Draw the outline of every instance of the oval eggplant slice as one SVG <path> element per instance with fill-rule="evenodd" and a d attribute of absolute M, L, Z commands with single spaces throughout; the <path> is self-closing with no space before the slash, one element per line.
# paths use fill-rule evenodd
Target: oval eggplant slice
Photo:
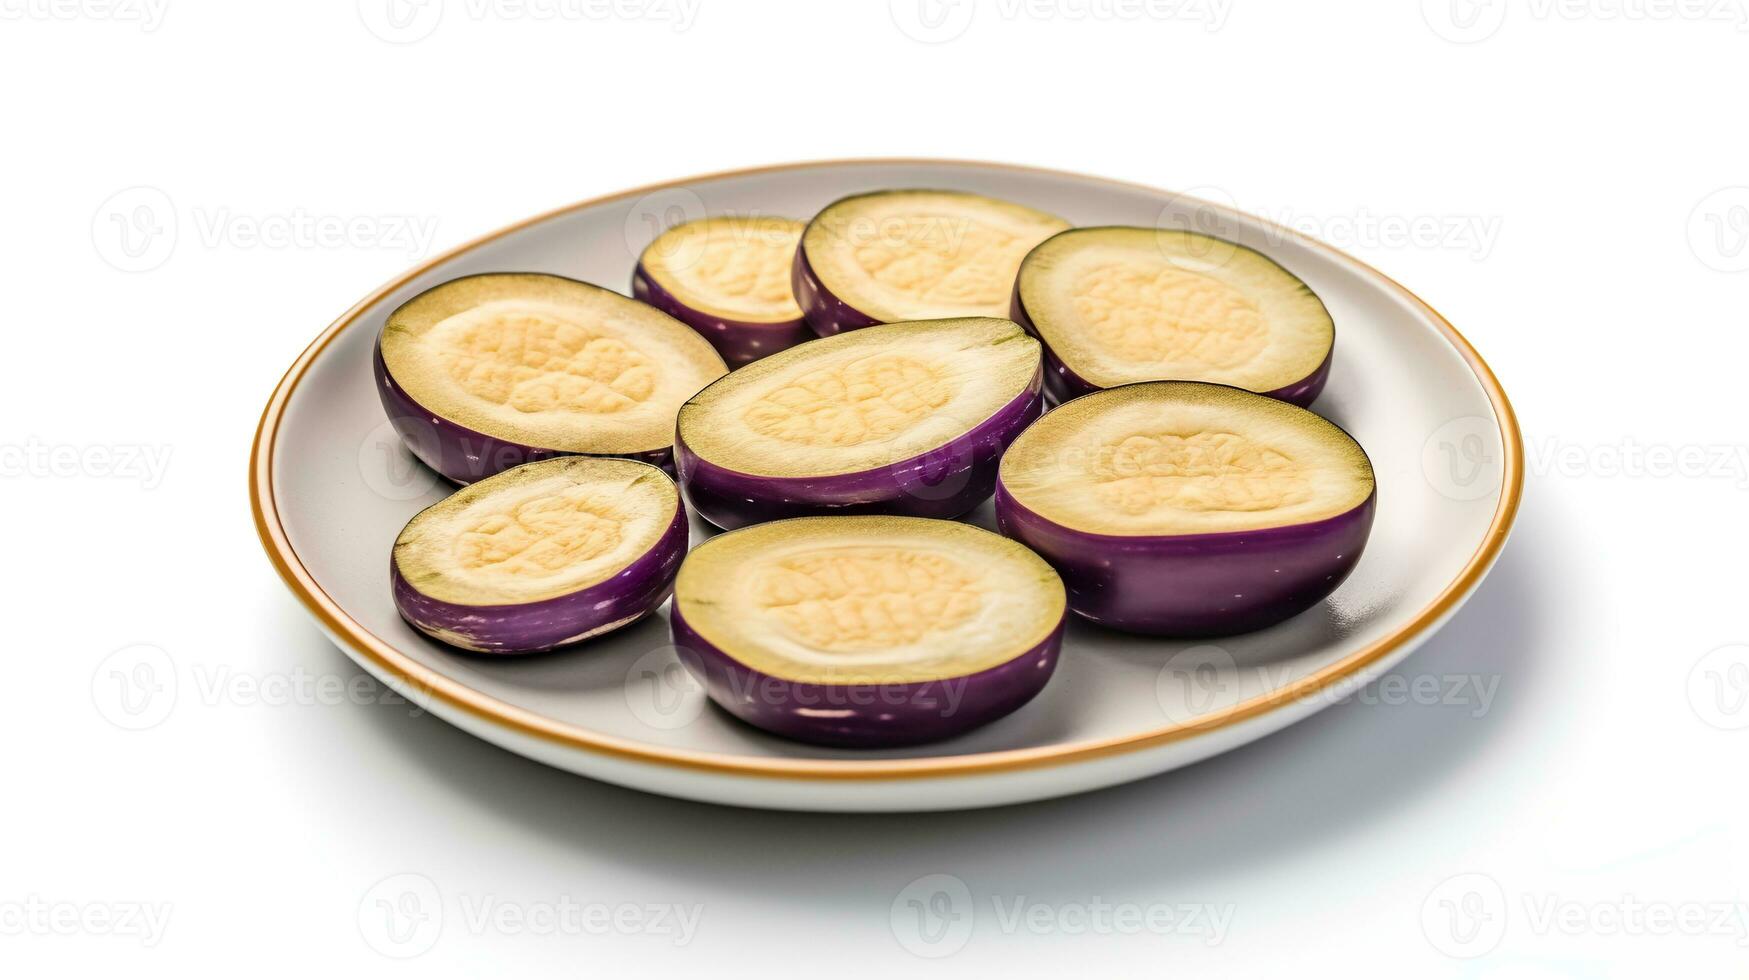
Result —
<path fill-rule="evenodd" d="M 1049 413 L 1019 437 L 1002 460 L 995 502 L 1000 530 L 1033 548 L 1063 575 L 1074 611 L 1095 622 L 1129 631 L 1178 636 L 1222 635 L 1260 629 L 1299 613 L 1326 597 L 1352 571 L 1367 541 L 1375 510 L 1375 477 L 1364 451 L 1346 432 L 1308 410 L 1232 387 L 1200 383 L 1158 382 L 1123 386 L 1074 399 Z"/>
<path fill-rule="evenodd" d="M 667 598 L 686 551 L 689 527 L 676 486 L 660 468 L 630 460 L 571 456 L 523 465 L 470 485 L 413 517 L 397 538 L 391 560 L 392 590 L 398 611 L 413 627 L 442 642 L 474 652 L 501 654 L 534 652 L 574 643 L 623 627 L 653 612 Z"/>
<path fill-rule="evenodd" d="M 1042 376 L 1039 343 L 1007 319 L 973 318 L 891 324 L 812 341 L 743 367 L 705 389 L 679 410 L 675 456 L 680 482 L 694 510 L 725 529 L 780 518 L 837 514 L 899 514 L 927 517 L 956 517 L 974 508 L 993 492 L 998 458 L 1012 439 L 1043 412 Z"/>
<path fill-rule="evenodd" d="M 1047 389 L 1060 402 L 1092 391 L 1141 381 L 1180 380 L 1227 384 L 1306 406 L 1321 392 L 1330 370 L 1335 325 L 1321 300 L 1305 283 L 1261 253 L 1226 241 L 1186 231 L 1131 227 L 1080 228 L 1057 234 L 1032 250 L 1021 264 L 1013 293 L 1012 316 L 1047 345 Z"/>
<path fill-rule="evenodd" d="M 1040 241 L 1070 226 L 1060 218 L 1017 204 L 965 192 L 926 190 L 893 190 L 846 197 L 824 208 L 808 225 L 795 256 L 793 289 L 810 327 L 822 337 L 879 323 L 939 318 L 1008 316 L 1012 285 L 1021 259 Z"/>
<path fill-rule="evenodd" d="M 445 282 L 416 296 L 391 313 L 378 340 L 375 362 L 379 394 L 394 427 L 415 455 L 450 480 L 464 485 L 522 463 L 567 454 L 622 456 L 669 468 L 675 412 L 685 400 L 727 371 L 722 359 L 695 331 L 651 307 L 601 287 L 549 274 L 481 274 Z"/>
<path fill-rule="evenodd" d="M 1012 712 L 1040 692 L 1055 668 L 1064 627 L 1065 599 L 1062 582 L 1048 565 L 1022 546 L 987 531 L 950 521 L 880 516 L 807 518 L 770 523 L 714 537 L 694 550 L 680 570 L 669 620 L 682 661 L 724 710 L 759 728 L 796 740 L 854 747 L 894 746 L 942 739 L 975 728 Z"/>
<path fill-rule="evenodd" d="M 684 223 L 660 235 L 644 250 L 633 273 L 633 296 L 694 328 L 711 343 L 732 369 L 814 337 L 792 295 L 789 273 L 804 224 L 786 218 L 722 216 Z"/>

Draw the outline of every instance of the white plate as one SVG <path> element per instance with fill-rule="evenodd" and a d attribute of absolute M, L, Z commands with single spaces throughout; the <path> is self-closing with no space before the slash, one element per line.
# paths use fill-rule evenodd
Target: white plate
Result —
<path fill-rule="evenodd" d="M 564 208 L 495 233 L 422 265 L 371 295 L 330 326 L 292 366 L 266 407 L 251 461 L 251 493 L 260 535 L 275 566 L 331 638 L 363 667 L 455 725 L 514 752 L 594 778 L 679 797 L 769 808 L 866 811 L 970 808 L 1077 793 L 1164 772 L 1271 733 L 1339 699 L 1402 659 L 1458 609 L 1498 557 L 1522 490 L 1521 440 L 1507 397 L 1477 353 L 1441 316 L 1383 274 L 1327 246 L 1215 204 L 1092 177 L 985 163 L 876 159 L 803 164 L 721 174 L 639 189 Z M 660 228 L 710 213 L 765 213 L 805 218 L 835 198 L 857 191 L 904 186 L 975 190 L 1041 208 L 1080 224 L 1171 224 L 1211 232 L 1264 251 L 1306 281 L 1323 297 L 1337 324 L 1336 359 L 1328 388 L 1314 407 L 1356 436 L 1376 466 L 1380 505 L 1370 545 L 1353 575 L 1327 602 L 1275 628 L 1213 643 L 1188 644 L 1127 636 L 1072 622 L 1058 672 L 1041 696 L 1010 717 L 959 739 L 906 750 L 854 751 L 813 748 L 766 736 L 709 706 L 669 650 L 665 615 L 575 650 L 514 661 L 464 656 L 426 639 L 399 620 L 386 582 L 389 547 L 407 518 L 447 493 L 447 485 L 411 461 L 387 425 L 373 389 L 369 355 L 385 314 L 415 293 L 457 275 L 496 271 L 550 271 L 626 290 L 635 257 Z M 988 504 L 973 519 L 990 527 Z"/>

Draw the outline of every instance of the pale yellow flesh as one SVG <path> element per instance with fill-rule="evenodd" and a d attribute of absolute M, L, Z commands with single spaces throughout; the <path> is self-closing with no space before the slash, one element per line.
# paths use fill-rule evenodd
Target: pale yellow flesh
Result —
<path fill-rule="evenodd" d="M 685 400 L 728 370 L 717 352 L 693 330 L 654 308 L 599 287 L 544 274 L 506 274 L 469 277 L 444 284 L 414 298 L 391 315 L 381 338 L 383 358 L 391 376 L 424 408 L 476 431 L 518 443 L 569 452 L 630 453 L 657 450 L 670 446 L 675 414 Z"/>
<path fill-rule="evenodd" d="M 1088 228 L 1057 235 L 1032 252 L 1023 265 L 1017 282 L 1021 301 L 1039 334 L 1070 370 L 1096 387 L 1108 387 L 1150 380 L 1191 380 L 1227 384 L 1262 393 L 1290 386 L 1314 373 L 1332 350 L 1334 325 L 1320 299 L 1300 280 L 1260 253 L 1217 239 L 1182 231 L 1140 228 Z"/>
<path fill-rule="evenodd" d="M 820 517 L 771 522 L 717 536 L 692 551 L 678 575 L 674 600 L 681 615 L 704 639 L 757 672 L 801 682 L 900 684 L 968 675 L 1006 663 L 1042 642 L 1064 617 L 1065 593 L 1057 574 L 1031 551 L 1009 539 L 957 522 L 900 517 Z"/>
<path fill-rule="evenodd" d="M 805 343 L 747 365 L 699 394 L 679 411 L 680 439 L 701 458 L 728 469 L 761 476 L 821 476 L 865 471 L 912 458 L 956 439 L 1026 391 L 1040 367 L 1040 345 L 1011 321 L 991 317 L 889 324 L 861 329 Z"/>
<path fill-rule="evenodd" d="M 396 568 L 418 591 L 442 601 L 463 605 L 490 605 L 535 602 L 577 592 L 607 579 L 650 550 L 670 527 L 679 504 L 676 485 L 658 468 L 628 460 L 565 457 L 521 466 L 470 485 L 414 517 L 393 546 Z"/>
<path fill-rule="evenodd" d="M 1345 432 L 1311 412 L 1262 396 L 1215 385 L 1164 382 L 1132 385 L 1084 396 L 1054 410 L 1016 439 L 1000 463 L 1000 481 L 1017 502 L 1054 523 L 1093 533 L 1127 536 L 1157 536 L 1251 530 L 1318 521 L 1346 513 L 1365 501 L 1374 489 L 1374 475 L 1363 451 Z"/>
<path fill-rule="evenodd" d="M 655 282 L 689 307 L 724 319 L 753 323 L 775 323 L 799 320 L 802 315 L 791 290 L 791 266 L 805 224 L 785 218 L 722 216 L 677 225 L 657 238 L 643 253 L 640 263 Z"/>
<path fill-rule="evenodd" d="M 1070 226 L 1060 218 L 1013 203 L 968 193 L 918 190 L 875 193 L 843 199 L 827 207 L 810 222 L 802 241 L 811 267 L 828 290 L 848 305 L 882 322 L 972 316 L 1007 317 L 1016 273 L 1023 258 L 1037 243 Z"/>

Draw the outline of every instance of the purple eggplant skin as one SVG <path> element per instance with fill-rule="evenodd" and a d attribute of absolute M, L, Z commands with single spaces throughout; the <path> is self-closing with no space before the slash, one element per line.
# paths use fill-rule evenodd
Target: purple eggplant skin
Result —
<path fill-rule="evenodd" d="M 1164 536 L 1121 536 L 1085 532 L 1050 521 L 1018 502 L 999 481 L 995 494 L 996 522 L 1001 533 L 1028 546 L 1054 567 L 1065 581 L 1070 609 L 1093 622 L 1130 632 L 1176 637 L 1209 637 L 1249 632 L 1277 624 L 1321 602 L 1351 573 L 1362 553 L 1375 518 L 1376 492 L 1351 510 L 1321 521 L 1256 530 Z"/>
<path fill-rule="evenodd" d="M 382 355 L 379 340 L 373 358 L 376 385 L 384 410 L 397 433 L 416 458 L 453 483 L 466 485 L 522 464 L 567 455 L 585 455 L 525 445 L 480 433 L 428 410 L 413 399 L 391 376 Z M 672 477 L 674 473 L 671 447 L 619 456 L 655 465 Z"/>
<path fill-rule="evenodd" d="M 1054 404 L 1060 404 L 1102 388 L 1082 378 L 1069 368 L 1052 350 L 1029 316 L 1022 302 L 1017 282 L 1011 302 L 1010 318 L 1041 343 L 1044 349 L 1046 388 Z M 1330 373 L 1334 351 L 1333 346 L 1317 368 L 1304 378 L 1291 384 L 1261 394 L 1302 407 L 1309 407 L 1324 389 Z M 1185 379 L 1159 379 L 1164 380 L 1189 380 Z"/>
<path fill-rule="evenodd" d="M 741 366 L 816 337 L 803 318 L 779 322 L 747 322 L 718 317 L 687 305 L 655 281 L 640 261 L 634 270 L 632 281 L 632 293 L 635 298 L 690 326 L 713 346 L 731 369 Z"/>
<path fill-rule="evenodd" d="M 952 519 L 964 515 L 989 498 L 995 487 L 1000 456 L 1014 439 L 1043 414 L 1042 370 L 1035 373 L 1025 390 L 984 421 L 945 445 L 887 466 L 857 472 L 815 477 L 775 477 L 741 473 L 704 460 L 689 448 L 677 430 L 674 449 L 679 484 L 690 508 L 712 524 L 726 530 L 789 517 L 874 514 Z"/>
<path fill-rule="evenodd" d="M 841 300 L 826 288 L 812 268 L 807 257 L 805 243 L 797 247 L 792 268 L 792 291 L 809 327 L 822 338 L 847 331 L 877 325 L 882 322 L 858 310 Z"/>
<path fill-rule="evenodd" d="M 669 613 L 672 640 L 686 669 L 703 685 L 709 697 L 728 713 L 755 727 L 789 739 L 821 745 L 850 748 L 880 748 L 913 745 L 946 739 L 995 721 L 1023 706 L 1042 690 L 1056 667 L 1066 623 L 1066 614 L 1040 643 L 1002 664 L 974 674 L 915 683 L 827 685 L 781 679 L 753 669 L 707 642 L 684 620 L 676 603 Z"/>
<path fill-rule="evenodd" d="M 444 643 L 481 654 L 506 655 L 541 652 L 577 643 L 621 628 L 650 615 L 668 599 L 687 550 L 690 528 L 684 504 L 677 501 L 675 514 L 667 530 L 649 550 L 608 579 L 573 593 L 531 603 L 470 606 L 444 602 L 420 592 L 402 576 L 392 556 L 390 572 L 394 602 L 402 617 L 416 629 Z"/>

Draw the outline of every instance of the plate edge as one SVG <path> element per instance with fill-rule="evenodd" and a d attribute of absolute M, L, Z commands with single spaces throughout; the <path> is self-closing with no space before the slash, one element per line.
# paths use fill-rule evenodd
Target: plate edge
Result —
<path fill-rule="evenodd" d="M 1396 280 L 1341 250 L 1251 214 L 1244 217 L 1345 262 L 1380 281 L 1427 315 L 1469 365 L 1494 409 L 1500 429 L 1504 460 L 1499 503 L 1484 539 L 1454 579 L 1402 629 L 1293 683 L 1235 705 L 1200 720 L 1107 739 L 1045 747 L 916 759 L 870 761 L 773 759 L 658 748 L 564 725 L 480 693 L 411 660 L 351 619 L 318 585 L 292 549 L 279 517 L 272 482 L 274 436 L 291 394 L 320 352 L 367 308 L 436 265 L 518 231 L 575 211 L 702 181 L 831 166 L 937 166 L 985 168 L 1094 182 L 1155 194 L 1170 193 L 1157 187 L 1053 169 L 973 160 L 914 158 L 852 158 L 808 161 L 723 171 L 660 182 L 562 206 L 497 229 L 416 265 L 354 304 L 308 345 L 282 377 L 263 410 L 250 451 L 250 504 L 258 535 L 271 563 L 293 593 L 333 635 L 345 637 L 353 652 L 401 679 L 409 696 L 435 697 L 488 721 L 571 748 L 640 761 L 723 774 L 802 780 L 872 779 L 892 780 L 998 772 L 1055 765 L 1141 750 L 1228 727 L 1316 693 L 1353 676 L 1429 630 L 1466 600 L 1496 561 L 1516 519 L 1523 491 L 1522 435 L 1509 399 L 1489 365 L 1445 317 Z M 1241 213 L 1217 204 L 1183 198 L 1210 209 Z"/>

